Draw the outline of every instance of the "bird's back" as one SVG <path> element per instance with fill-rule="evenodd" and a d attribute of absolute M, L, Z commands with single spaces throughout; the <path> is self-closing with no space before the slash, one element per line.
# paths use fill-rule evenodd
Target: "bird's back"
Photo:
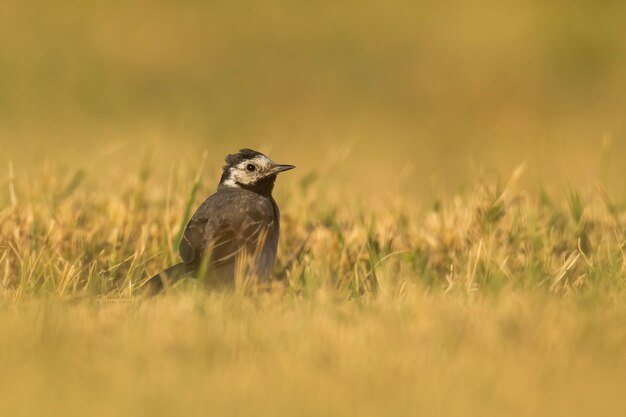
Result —
<path fill-rule="evenodd" d="M 198 209 L 187 225 L 180 247 L 180 254 L 185 264 L 199 266 L 205 258 L 210 275 L 217 275 L 222 279 L 231 280 L 237 272 L 252 273 L 262 279 L 268 278 L 274 265 L 279 235 L 279 213 L 277 205 L 271 196 L 266 196 L 241 188 L 220 187 L 217 192 L 208 198 Z M 238 265 L 245 266 L 245 271 L 238 271 Z"/>

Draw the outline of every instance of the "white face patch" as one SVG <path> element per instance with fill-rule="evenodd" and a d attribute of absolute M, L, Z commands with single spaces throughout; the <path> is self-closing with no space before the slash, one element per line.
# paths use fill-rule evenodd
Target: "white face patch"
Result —
<path fill-rule="evenodd" d="M 263 155 L 259 155 L 251 159 L 244 161 L 234 167 L 230 168 L 230 174 L 228 179 L 223 184 L 230 187 L 238 187 L 238 184 L 253 184 L 265 176 L 265 173 L 275 164 L 269 158 Z M 252 170 L 248 169 L 254 166 Z"/>
<path fill-rule="evenodd" d="M 233 177 L 229 178 L 225 181 L 222 184 L 225 186 L 232 188 L 240 188 L 240 187 L 235 181 L 235 180 L 231 178 Z"/>
<path fill-rule="evenodd" d="M 241 162 L 236 168 L 245 170 L 248 164 L 253 164 L 262 171 L 268 168 L 273 165 L 273 161 L 264 155 L 259 155 L 253 158 L 253 159 Z"/>

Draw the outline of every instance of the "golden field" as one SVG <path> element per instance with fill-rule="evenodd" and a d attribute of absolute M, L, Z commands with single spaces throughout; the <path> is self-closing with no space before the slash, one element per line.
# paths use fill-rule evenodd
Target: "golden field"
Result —
<path fill-rule="evenodd" d="M 82 2 L 1 2 L 0 8 L 0 416 L 59 415 L 298 415 L 553 416 L 622 415 L 626 410 L 626 168 L 626 95 L 626 7 L 619 2 L 447 1 L 437 3 L 364 1 L 322 2 Z M 216 188 L 224 156 L 243 147 L 255 148 L 298 168 L 279 177 L 275 194 L 283 216 L 275 285 L 270 290 L 240 285 L 232 291 L 205 291 L 186 281 L 162 296 L 147 300 L 135 290 L 143 280 L 177 260 L 177 237 L 193 209 Z"/>

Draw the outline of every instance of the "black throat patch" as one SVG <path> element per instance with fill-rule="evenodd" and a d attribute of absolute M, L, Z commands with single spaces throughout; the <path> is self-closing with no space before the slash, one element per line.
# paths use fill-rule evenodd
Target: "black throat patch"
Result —
<path fill-rule="evenodd" d="M 271 196 L 274 186 L 277 175 L 273 174 L 262 178 L 256 182 L 251 184 L 247 184 L 235 183 L 240 187 L 247 190 L 252 191 L 258 194 L 267 196 Z"/>

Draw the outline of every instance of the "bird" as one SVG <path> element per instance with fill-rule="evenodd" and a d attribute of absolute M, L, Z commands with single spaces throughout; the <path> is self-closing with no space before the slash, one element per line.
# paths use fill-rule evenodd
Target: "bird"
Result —
<path fill-rule="evenodd" d="M 274 266 L 280 231 L 280 210 L 272 195 L 276 179 L 278 174 L 295 168 L 294 165 L 278 164 L 262 153 L 254 150 L 245 148 L 234 154 L 227 155 L 217 190 L 202 203 L 187 224 L 179 246 L 179 252 L 182 262 L 168 268 L 147 280 L 143 286 L 151 294 L 157 294 L 167 286 L 182 278 L 205 275 L 207 284 L 233 284 L 237 274 L 253 275 L 259 280 L 268 281 Z"/>

